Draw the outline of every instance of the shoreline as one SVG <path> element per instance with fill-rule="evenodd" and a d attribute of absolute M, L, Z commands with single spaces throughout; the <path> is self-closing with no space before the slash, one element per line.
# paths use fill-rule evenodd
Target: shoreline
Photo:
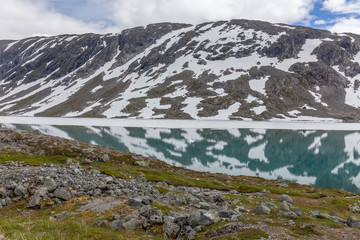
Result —
<path fill-rule="evenodd" d="M 71 126 L 108 126 L 131 127 L 160 128 L 167 128 L 172 129 L 177 128 L 200 129 L 198 128 L 211 129 L 267 129 L 290 130 L 321 130 L 344 131 L 356 131 L 360 130 L 360 123 L 347 123 L 334 120 L 314 121 L 316 120 L 306 121 L 299 121 L 286 119 L 282 120 L 259 121 L 237 120 L 189 120 L 167 119 L 133 119 L 129 118 L 125 119 L 89 118 L 74 118 L 52 117 L 30 117 L 8 116 L 0 116 L 0 123 L 7 124 L 48 125 Z"/>

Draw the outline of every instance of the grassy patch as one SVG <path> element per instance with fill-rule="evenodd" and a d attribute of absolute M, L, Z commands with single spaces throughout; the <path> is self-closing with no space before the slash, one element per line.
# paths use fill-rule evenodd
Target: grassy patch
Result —
<path fill-rule="evenodd" d="M 14 161 L 15 162 L 24 162 L 30 165 L 39 165 L 49 163 L 64 165 L 68 157 L 61 155 L 48 156 L 34 155 L 11 154 L 0 154 L 0 162 Z"/>
<path fill-rule="evenodd" d="M 165 216 L 168 212 L 173 211 L 175 210 L 167 206 L 159 204 L 160 203 L 155 202 L 151 204 L 151 207 L 155 207 L 158 208 Z"/>

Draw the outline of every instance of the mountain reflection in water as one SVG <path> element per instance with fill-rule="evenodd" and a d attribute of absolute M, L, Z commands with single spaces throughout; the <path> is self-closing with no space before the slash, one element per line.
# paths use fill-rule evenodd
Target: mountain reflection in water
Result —
<path fill-rule="evenodd" d="M 55 126 L 45 125 L 10 125 L 16 128 L 38 130 L 43 133 L 110 147 L 157 158 L 171 164 L 199 171 L 206 171 L 238 175 L 257 176 L 269 179 L 281 179 L 326 188 L 336 188 L 354 192 L 360 192 L 360 131 L 321 131 L 287 130 L 243 129 L 216 130 L 210 129 L 169 129 L 151 128 L 107 127 Z"/>

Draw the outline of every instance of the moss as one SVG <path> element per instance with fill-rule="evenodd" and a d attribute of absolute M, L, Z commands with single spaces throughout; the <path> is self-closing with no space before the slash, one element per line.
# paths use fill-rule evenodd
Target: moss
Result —
<path fill-rule="evenodd" d="M 315 236 L 319 236 L 323 235 L 319 232 L 315 230 L 313 225 L 307 225 L 303 227 L 295 227 L 291 228 L 291 230 L 294 234 L 302 236 L 308 236 L 306 237 L 317 235 Z"/>
<path fill-rule="evenodd" d="M 164 205 L 162 205 L 156 202 L 155 202 L 151 204 L 151 207 L 155 207 L 159 209 L 164 215 L 167 215 L 168 212 L 173 211 L 174 211 L 174 209 Z"/>
<path fill-rule="evenodd" d="M 238 230 L 238 234 L 236 236 L 228 238 L 229 239 L 245 240 L 256 239 L 268 239 L 269 237 L 269 235 L 263 231 L 259 229 L 240 229 L 242 230 Z M 224 239 L 226 238 L 221 238 Z"/>

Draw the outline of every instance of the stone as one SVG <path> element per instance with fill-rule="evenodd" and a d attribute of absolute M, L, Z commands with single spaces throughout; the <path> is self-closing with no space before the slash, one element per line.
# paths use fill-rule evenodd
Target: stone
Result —
<path fill-rule="evenodd" d="M 111 227 L 111 225 L 108 221 L 104 220 L 100 220 L 98 221 L 94 224 L 100 227 Z"/>
<path fill-rule="evenodd" d="M 284 212 L 282 215 L 283 217 L 288 218 L 294 219 L 297 218 L 297 214 L 293 212 Z"/>
<path fill-rule="evenodd" d="M 103 155 L 99 157 L 99 161 L 104 162 L 108 162 L 110 159 L 108 155 L 109 154 L 103 154 Z"/>
<path fill-rule="evenodd" d="M 145 161 L 135 161 L 134 164 L 135 165 L 143 167 L 148 167 L 149 166 L 149 162 Z"/>
<path fill-rule="evenodd" d="M 57 188 L 54 192 L 54 197 L 58 198 L 62 200 L 66 201 L 72 198 L 72 196 L 71 192 L 68 191 L 64 188 Z"/>
<path fill-rule="evenodd" d="M 285 201 L 291 205 L 293 205 L 293 201 L 291 197 L 285 194 L 283 194 L 280 198 L 279 202 L 280 201 L 281 202 Z"/>
<path fill-rule="evenodd" d="M 360 220 L 355 217 L 352 216 L 348 218 L 347 221 L 347 225 L 350 227 L 360 229 Z"/>
<path fill-rule="evenodd" d="M 86 165 L 90 164 L 93 162 L 89 159 L 87 158 L 83 158 L 85 159 L 82 159 L 82 163 Z"/>
<path fill-rule="evenodd" d="M 62 212 L 56 215 L 52 216 L 49 218 L 51 222 L 52 221 L 60 221 L 65 219 L 67 215 L 67 212 L 65 211 Z"/>
<path fill-rule="evenodd" d="M 123 225 L 123 221 L 119 219 L 120 220 L 116 220 L 110 223 L 110 227 L 114 230 L 120 230 L 125 229 Z"/>
<path fill-rule="evenodd" d="M 219 221 L 220 219 L 217 213 L 210 211 L 205 212 L 201 210 L 198 210 L 191 214 L 188 220 L 188 222 L 191 227 L 195 227 L 201 225 L 210 225 L 215 223 Z"/>
<path fill-rule="evenodd" d="M 246 211 L 245 207 L 241 206 L 236 206 L 238 207 L 235 207 L 234 211 L 239 213 L 242 212 Z"/>
<path fill-rule="evenodd" d="M 0 198 L 4 198 L 8 197 L 8 194 L 6 188 L 2 187 L 0 189 Z"/>
<path fill-rule="evenodd" d="M 139 197 L 135 197 L 137 198 L 129 198 L 128 200 L 128 204 L 131 206 L 139 208 L 141 205 L 142 207 L 142 202 L 143 198 Z"/>
<path fill-rule="evenodd" d="M 260 206 L 256 206 L 254 209 L 254 212 L 260 214 L 269 214 L 271 213 L 271 209 L 264 205 L 258 205 Z"/>
<path fill-rule="evenodd" d="M 360 201 L 357 201 L 355 202 L 351 205 L 349 206 L 350 210 L 350 212 L 360 214 Z"/>
<path fill-rule="evenodd" d="M 225 210 L 223 210 L 219 212 L 219 217 L 224 218 L 232 218 L 230 217 L 236 214 L 234 211 Z"/>
<path fill-rule="evenodd" d="M 134 230 L 139 226 L 141 225 L 141 221 L 137 219 L 133 218 L 128 221 L 122 224 L 124 228 L 124 229 L 129 230 Z"/>
<path fill-rule="evenodd" d="M 321 214 L 320 213 L 317 209 L 315 209 L 309 212 L 309 214 L 310 216 L 315 217 Z"/>
<path fill-rule="evenodd" d="M 145 177 L 141 175 L 139 175 L 136 179 L 137 182 L 140 183 L 146 183 L 147 181 Z"/>
<path fill-rule="evenodd" d="M 150 216 L 149 221 L 151 224 L 155 225 L 159 225 L 164 223 L 163 219 L 163 215 L 161 214 L 162 215 L 158 214 L 160 215 L 156 214 L 154 214 Z"/>
<path fill-rule="evenodd" d="M 30 208 L 40 208 L 40 204 L 41 196 L 39 194 L 35 194 L 34 196 L 33 194 L 28 202 L 27 207 Z"/>
<path fill-rule="evenodd" d="M 171 238 L 175 239 L 177 236 L 180 230 L 180 226 L 175 223 L 174 224 L 175 218 L 173 217 L 165 217 L 163 226 L 162 231 L 163 236 L 165 239 L 170 238 Z"/>
<path fill-rule="evenodd" d="M 43 187 L 47 188 L 48 192 L 54 192 L 58 186 L 55 181 L 51 178 L 47 179 L 46 179 L 43 184 Z"/>
<path fill-rule="evenodd" d="M 279 210 L 281 210 L 286 212 L 290 211 L 290 206 L 289 206 L 287 201 L 282 201 L 279 205 Z"/>
<path fill-rule="evenodd" d="M 27 198 L 29 195 L 27 190 L 28 189 L 24 187 L 20 185 L 18 186 L 14 189 L 14 193 L 15 195 L 23 198 Z"/>

